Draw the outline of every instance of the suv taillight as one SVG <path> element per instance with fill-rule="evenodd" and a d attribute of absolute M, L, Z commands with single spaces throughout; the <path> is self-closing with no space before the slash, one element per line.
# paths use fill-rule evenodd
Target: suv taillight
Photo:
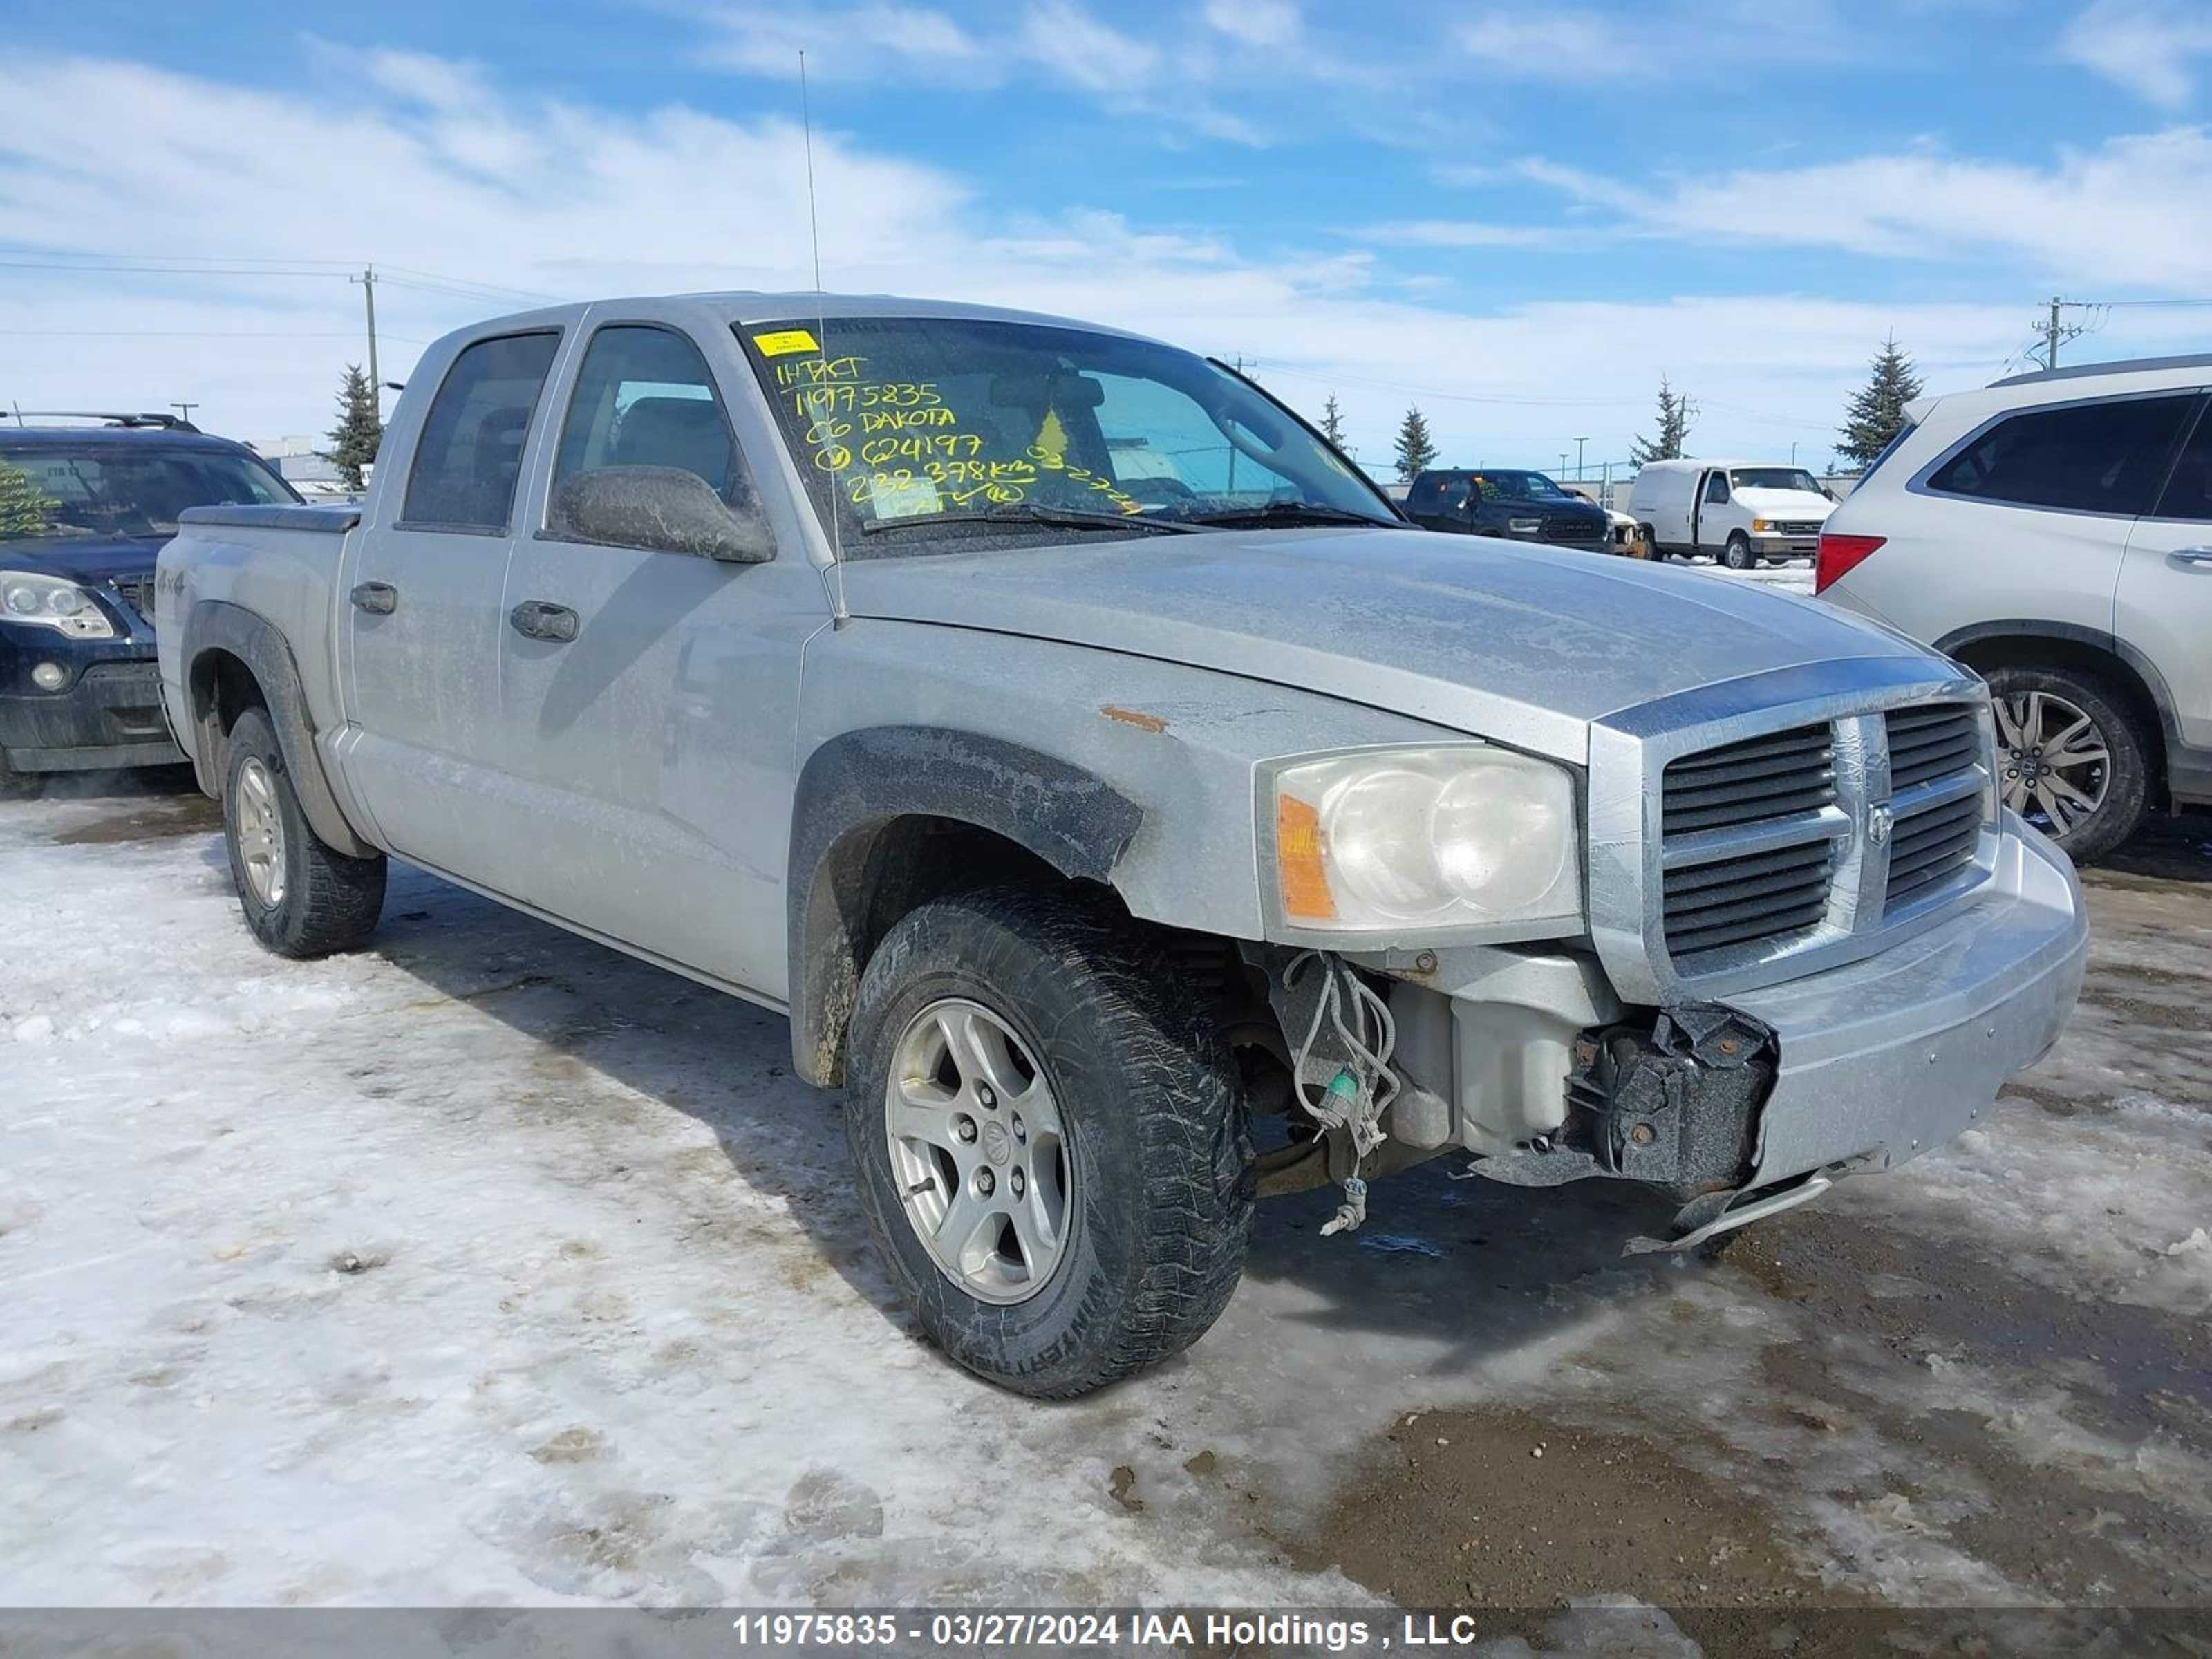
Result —
<path fill-rule="evenodd" d="M 1886 543 L 1885 537 L 1823 532 L 1819 538 L 1814 593 L 1823 592 Z"/>

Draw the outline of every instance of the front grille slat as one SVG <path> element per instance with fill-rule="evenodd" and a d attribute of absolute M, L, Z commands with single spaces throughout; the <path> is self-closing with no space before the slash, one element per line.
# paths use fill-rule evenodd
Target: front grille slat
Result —
<path fill-rule="evenodd" d="M 155 617 L 153 576 L 112 579 L 111 584 L 130 608 L 149 630 L 153 628 Z"/>
<path fill-rule="evenodd" d="M 1833 844 L 1825 839 L 1711 861 L 1670 872 L 1664 880 L 1663 907 L 1668 948 L 1678 958 L 1753 942 L 1780 939 L 1820 924 L 1826 915 L 1834 863 Z M 1819 813 L 1837 801 L 1832 730 L 1825 723 L 1765 735 L 1677 758 L 1662 775 L 1662 827 L 1668 839 L 1712 830 L 1750 828 Z"/>
<path fill-rule="evenodd" d="M 1978 789 L 1900 817 L 1894 825 L 1889 848 L 1886 915 L 1918 900 L 1970 867 L 1978 848 L 1984 811 L 1982 792 Z M 1970 706 L 1951 703 L 1888 711 L 1884 717 L 1889 747 L 1892 794 L 1969 772 L 1983 760 L 1983 738 L 1978 710 Z"/>

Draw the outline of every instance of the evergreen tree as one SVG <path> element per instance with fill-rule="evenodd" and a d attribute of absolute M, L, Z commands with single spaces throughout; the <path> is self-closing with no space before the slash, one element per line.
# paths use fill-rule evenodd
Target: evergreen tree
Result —
<path fill-rule="evenodd" d="M 1341 450 L 1344 444 L 1344 433 L 1340 410 L 1336 398 L 1332 395 L 1326 400 L 1319 425 L 1322 434 L 1333 446 Z"/>
<path fill-rule="evenodd" d="M 1869 383 L 1851 397 L 1846 410 L 1846 424 L 1839 431 L 1838 455 L 1863 468 L 1872 461 L 1906 425 L 1905 405 L 1920 395 L 1923 386 L 1911 362 L 1892 336 L 1872 360 Z"/>
<path fill-rule="evenodd" d="M 357 491 L 364 487 L 362 468 L 375 460 L 383 432 L 376 392 L 358 365 L 349 366 L 343 378 L 338 400 L 340 421 L 327 434 L 334 447 L 325 457 L 335 464 L 347 489 Z"/>
<path fill-rule="evenodd" d="M 1395 440 L 1395 452 L 1398 475 L 1401 480 L 1409 482 L 1419 473 L 1431 467 L 1436 459 L 1437 453 L 1424 417 L 1416 405 L 1408 409 Z"/>
<path fill-rule="evenodd" d="M 1632 446 L 1632 459 L 1638 466 L 1655 460 L 1682 459 L 1686 438 L 1698 412 L 1694 402 L 1686 395 L 1674 393 L 1666 378 L 1662 376 L 1657 406 L 1657 435 L 1654 439 L 1637 438 Z"/>
<path fill-rule="evenodd" d="M 51 511 L 56 503 L 41 491 L 25 471 L 0 460 L 0 538 L 40 536 L 47 527 Z"/>

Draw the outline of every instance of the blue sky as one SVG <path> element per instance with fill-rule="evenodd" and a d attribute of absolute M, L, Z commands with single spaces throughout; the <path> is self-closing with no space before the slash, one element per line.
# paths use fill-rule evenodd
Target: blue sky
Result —
<path fill-rule="evenodd" d="M 1294 0 L 787 4 L 386 6 L 317 18 L 290 3 L 193 8 L 16 0 L 0 82 L 0 401 L 200 399 L 210 423 L 252 437 L 322 426 L 337 367 L 358 356 L 358 300 L 339 264 L 374 260 L 421 283 L 380 289 L 390 379 L 438 331 L 533 296 L 808 283 L 796 52 L 808 50 L 828 285 L 969 297 L 1096 317 L 1249 361 L 1276 392 L 1311 412 L 1334 391 L 1371 461 L 1409 402 L 1422 404 L 1450 460 L 1556 465 L 1583 435 L 1591 462 L 1625 455 L 1662 373 L 1700 401 L 1694 447 L 1825 460 L 1843 397 L 1893 329 L 1936 389 L 1981 383 L 2020 362 L 2038 305 L 2053 292 L 2097 301 L 2212 300 L 2212 5 L 2199 0 L 1671 1 L 1612 7 L 1294 3 Z M 2212 306 L 2135 305 L 2067 314 L 2097 331 L 2068 349 L 2075 360 L 2212 344 Z M 238 259 L 323 275 L 255 275 Z"/>

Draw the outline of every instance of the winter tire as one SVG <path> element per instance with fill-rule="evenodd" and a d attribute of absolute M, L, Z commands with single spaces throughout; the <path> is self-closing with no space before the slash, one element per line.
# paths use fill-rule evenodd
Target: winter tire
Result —
<path fill-rule="evenodd" d="M 359 860 L 338 853 L 318 839 L 302 812 L 271 725 L 264 711 L 255 708 L 239 716 L 228 742 L 223 792 L 225 836 L 233 877 L 247 926 L 265 947 L 284 957 L 313 958 L 358 947 L 372 933 L 380 915 L 386 882 L 386 861 L 381 855 Z"/>
<path fill-rule="evenodd" d="M 2120 697 L 2100 678 L 2070 668 L 2007 665 L 1988 674 L 1996 726 L 1998 785 L 2004 802 L 2058 843 L 2078 862 L 2091 862 L 2118 848 L 2139 828 L 2148 808 L 2149 734 Z"/>
<path fill-rule="evenodd" d="M 1004 888 L 935 901 L 910 912 L 887 936 L 864 972 L 851 1026 L 844 1115 L 864 1211 L 878 1250 L 930 1340 L 976 1375 L 1034 1398 L 1072 1398 L 1122 1379 L 1193 1344 L 1222 1313 L 1242 1273 L 1252 1212 L 1251 1152 L 1237 1066 L 1221 1033 L 1177 987 L 1171 963 L 1144 932 L 1102 908 L 1054 892 Z"/>
<path fill-rule="evenodd" d="M 1759 562 L 1753 551 L 1748 538 L 1741 531 L 1729 535 L 1722 556 L 1722 562 L 1731 570 L 1747 570 L 1756 567 Z"/>

